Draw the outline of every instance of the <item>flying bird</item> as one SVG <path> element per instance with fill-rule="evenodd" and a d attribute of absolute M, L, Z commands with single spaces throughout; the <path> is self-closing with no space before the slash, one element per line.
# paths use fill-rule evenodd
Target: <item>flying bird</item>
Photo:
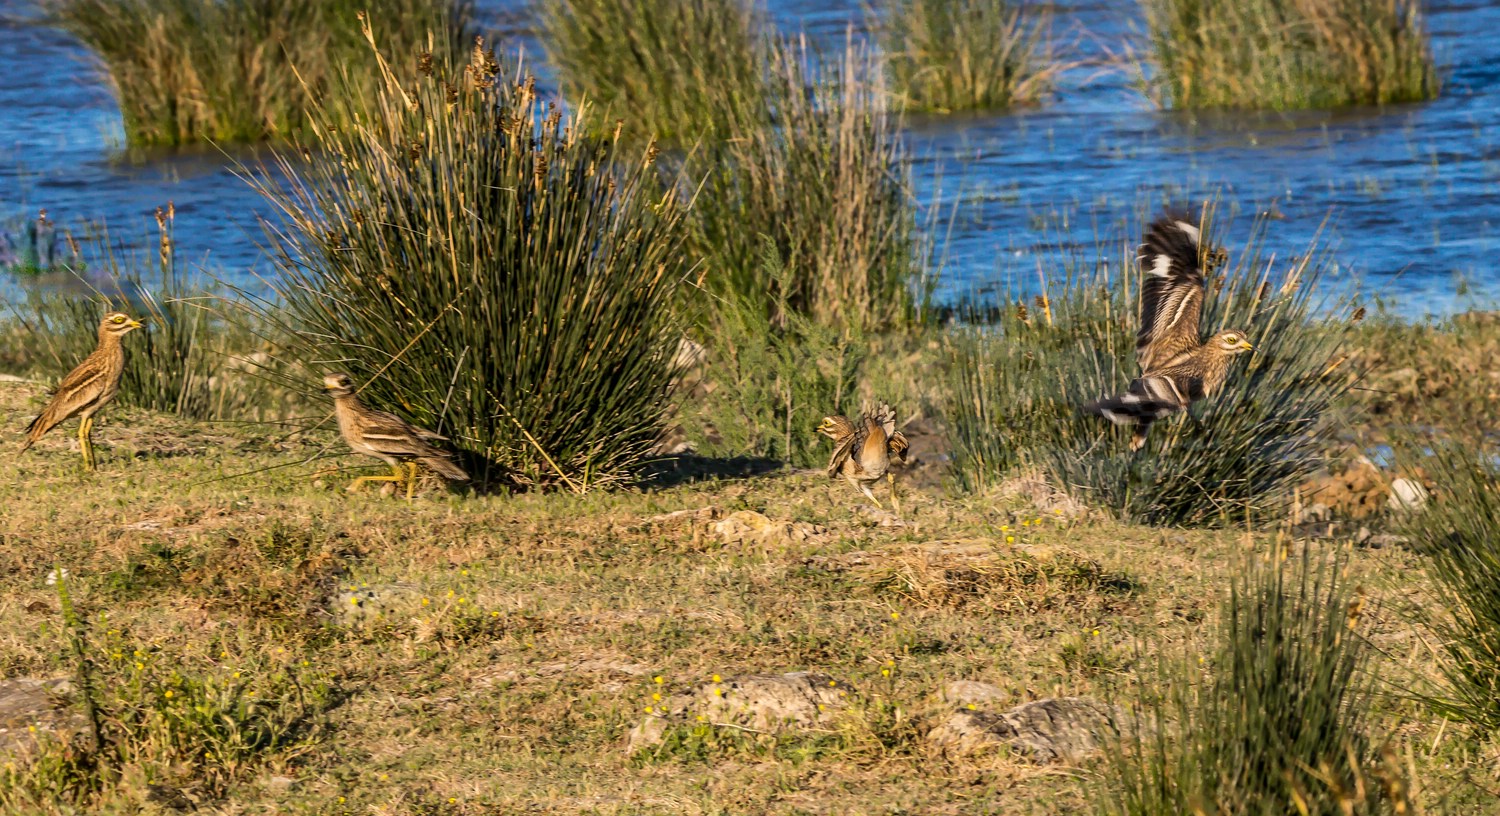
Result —
<path fill-rule="evenodd" d="M 95 415 L 117 395 L 126 363 L 126 353 L 122 342 L 123 336 L 143 325 L 123 312 L 112 312 L 104 316 L 98 328 L 98 343 L 95 350 L 91 353 L 59 383 L 46 407 L 26 428 L 26 438 L 18 452 L 23 453 L 52 428 L 75 416 L 80 417 L 78 436 L 85 469 L 92 470 L 96 468 L 91 437 Z"/>
<path fill-rule="evenodd" d="M 895 412 L 888 404 L 881 403 L 874 412 L 865 414 L 856 422 L 844 416 L 825 416 L 816 431 L 834 440 L 834 448 L 827 470 L 829 478 L 841 475 L 873 501 L 877 507 L 884 509 L 869 487 L 884 477 L 889 480 L 892 502 L 896 512 L 900 513 L 899 501 L 895 492 L 894 475 L 888 468 L 893 457 L 904 464 L 909 446 L 907 439 L 896 429 Z"/>
<path fill-rule="evenodd" d="M 429 443 L 447 441 L 446 437 L 412 425 L 392 414 L 368 408 L 358 399 L 353 381 L 347 374 L 332 374 L 324 378 L 324 388 L 334 400 L 335 414 L 342 437 L 355 452 L 380 459 L 392 467 L 392 476 L 359 476 L 349 485 L 348 490 L 355 490 L 366 481 L 405 482 L 408 500 L 413 497 L 418 463 L 444 478 L 456 482 L 467 482 L 470 476 L 452 461 L 452 454 L 435 447 Z M 404 473 L 401 462 L 406 464 Z"/>
<path fill-rule="evenodd" d="M 1129 450 L 1137 451 L 1144 446 L 1151 422 L 1185 410 L 1195 401 L 1215 395 L 1224 385 L 1233 357 L 1253 349 L 1242 330 L 1221 330 L 1206 341 L 1200 340 L 1199 325 L 1205 293 L 1204 264 L 1214 267 L 1225 262 L 1224 251 L 1203 252 L 1200 226 L 1187 216 L 1167 216 L 1150 224 L 1138 256 L 1143 278 L 1136 357 L 1143 374 L 1131 383 L 1124 394 L 1095 401 L 1084 406 L 1086 412 L 1106 418 L 1114 424 L 1134 426 Z"/>

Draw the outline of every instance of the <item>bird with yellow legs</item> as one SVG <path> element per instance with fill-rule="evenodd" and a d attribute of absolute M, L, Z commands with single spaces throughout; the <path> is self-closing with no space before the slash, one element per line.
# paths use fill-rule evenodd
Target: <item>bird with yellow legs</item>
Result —
<path fill-rule="evenodd" d="M 893 458 L 904 463 L 909 446 L 907 439 L 896 427 L 895 412 L 888 404 L 882 403 L 874 411 L 865 414 L 855 421 L 843 416 L 825 416 L 816 431 L 834 441 L 834 450 L 827 469 L 828 477 L 842 476 L 872 500 L 878 508 L 884 509 L 869 487 L 884 478 L 889 480 L 892 504 L 898 516 L 901 511 L 896 491 L 894 474 L 889 469 Z"/>
<path fill-rule="evenodd" d="M 334 401 L 334 412 L 342 438 L 355 452 L 380 459 L 392 468 L 391 476 L 359 476 L 346 488 L 353 492 L 367 482 L 377 481 L 405 483 L 407 500 L 413 498 L 419 463 L 445 479 L 457 482 L 469 481 L 469 475 L 453 462 L 451 453 L 437 448 L 429 443 L 447 441 L 445 436 L 414 426 L 393 414 L 369 408 L 361 402 L 352 378 L 342 373 L 327 375 L 323 381 L 324 387 Z"/>
<path fill-rule="evenodd" d="M 142 323 L 121 312 L 112 311 L 104 316 L 98 328 L 98 343 L 95 350 L 90 354 L 59 383 L 47 405 L 26 429 L 26 438 L 19 450 L 22 454 L 51 429 L 76 416 L 80 418 L 78 437 L 85 468 L 91 471 L 97 469 L 91 440 L 95 415 L 117 396 L 127 360 L 123 339 L 126 334 L 141 327 Z"/>

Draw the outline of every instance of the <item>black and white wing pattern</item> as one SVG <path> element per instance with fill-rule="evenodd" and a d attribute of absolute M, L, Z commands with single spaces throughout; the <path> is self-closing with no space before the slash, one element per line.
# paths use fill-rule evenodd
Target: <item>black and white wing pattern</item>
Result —
<path fill-rule="evenodd" d="M 1136 354 L 1142 372 L 1146 373 L 1171 364 L 1181 355 L 1200 346 L 1199 325 L 1204 296 L 1204 278 L 1200 264 L 1200 226 L 1191 217 L 1170 215 L 1153 222 L 1148 229 L 1138 257 L 1142 274 L 1142 288 Z"/>

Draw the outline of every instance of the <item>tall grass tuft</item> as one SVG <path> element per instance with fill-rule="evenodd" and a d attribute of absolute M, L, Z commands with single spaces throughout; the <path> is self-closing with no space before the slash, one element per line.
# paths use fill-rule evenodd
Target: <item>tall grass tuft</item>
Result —
<path fill-rule="evenodd" d="M 895 91 L 910 110 L 945 112 L 975 109 L 999 109 L 1036 102 L 1050 90 L 1059 68 L 1044 40 L 1050 21 L 1046 14 L 1037 15 L 1003 0 L 886 0 L 883 7 L 882 38 Z"/>
<path fill-rule="evenodd" d="M 123 116 L 126 136 L 131 145 L 172 145 L 200 141 L 229 142 L 291 137 L 304 129 L 307 110 L 339 86 L 340 74 L 348 67 L 359 77 L 359 61 L 367 56 L 357 26 L 357 14 L 368 11 L 388 24 L 393 49 L 406 53 L 425 42 L 428 31 L 441 32 L 445 53 L 462 54 L 473 38 L 468 0 L 51 0 L 54 24 L 78 38 L 99 59 L 111 82 Z"/>
<path fill-rule="evenodd" d="M 735 136 L 765 120 L 762 76 L 765 60 L 761 19 L 753 0 L 543 0 L 540 4 L 547 56 L 559 69 L 568 92 L 605 109 L 610 116 L 624 117 L 635 136 L 654 137 L 685 145 L 701 139 L 715 141 Z"/>
<path fill-rule="evenodd" d="M 669 306 L 689 261 L 682 249 L 682 212 L 674 191 L 662 192 L 653 165 L 656 149 L 628 150 L 616 139 L 596 136 L 585 108 L 569 116 L 539 98 L 532 79 L 519 73 L 503 76 L 492 52 L 475 47 L 469 64 L 450 76 L 438 65 L 411 84 L 396 75 L 381 56 L 374 80 L 353 84 L 360 124 L 347 128 L 330 115 L 316 115 L 311 128 L 318 150 L 305 161 L 282 160 L 282 176 L 260 173 L 252 181 L 280 214 L 267 233 L 280 274 L 260 313 L 285 331 L 304 383 L 332 370 L 349 371 L 371 404 L 450 437 L 481 477 L 530 484 L 564 484 L 580 490 L 625 478 L 646 457 L 662 423 L 678 335 Z"/>
<path fill-rule="evenodd" d="M 172 233 L 173 211 L 157 209 L 157 251 L 135 253 L 117 249 L 106 233 L 85 251 L 75 254 L 74 270 L 82 279 L 99 278 L 95 298 L 81 298 L 61 292 L 35 292 L 27 303 L 13 309 L 28 343 L 27 369 L 48 379 L 60 379 L 96 348 L 98 324 L 105 313 L 117 307 L 144 319 L 145 329 L 126 338 L 127 361 L 116 403 L 201 420 L 269 418 L 283 413 L 283 399 L 268 382 L 254 377 L 244 360 L 259 355 L 255 334 L 218 316 L 218 295 L 188 280 L 181 267 Z M 93 261 L 87 277 L 81 268 L 83 257 Z"/>
<path fill-rule="evenodd" d="M 1300 813 L 1309 816 L 1339 816 L 1411 812 L 1402 776 L 1390 755 L 1382 760 L 1369 739 L 1372 680 L 1367 670 L 1371 650 L 1363 635 L 1364 597 L 1340 575 L 1348 566 L 1342 559 L 1325 560 L 1305 551 L 1299 563 L 1285 560 L 1285 552 L 1254 559 L 1232 581 L 1230 596 L 1222 608 L 1217 642 L 1210 654 L 1163 658 L 1159 687 L 1143 687 L 1122 740 L 1110 747 L 1092 797 L 1094 811 L 1104 816 L 1165 816 L 1169 814 L 1221 814 L 1225 816 Z"/>
<path fill-rule="evenodd" d="M 793 311 L 826 326 L 856 325 L 860 330 L 880 330 L 908 322 L 921 306 L 926 288 L 920 277 L 915 206 L 910 195 L 907 160 L 888 101 L 881 65 L 870 51 L 850 44 L 837 58 L 813 59 L 805 44 L 776 42 L 771 46 L 766 86 L 774 120 L 726 143 L 703 147 L 686 161 L 690 177 L 705 179 L 694 200 L 693 221 L 697 248 L 704 261 L 699 276 L 708 292 L 726 298 L 758 296 L 774 324 L 784 327 Z M 762 259 L 763 239 L 773 242 L 781 275 L 770 275 Z"/>
<path fill-rule="evenodd" d="M 1280 109 L 1327 108 L 1420 101 L 1436 97 L 1441 88 L 1418 0 L 1142 0 L 1150 32 L 1156 98 L 1176 109 L 1251 108 Z"/>
<path fill-rule="evenodd" d="M 1151 524 L 1224 526 L 1269 520 L 1282 510 L 1294 486 L 1320 467 L 1322 445 L 1332 431 L 1330 409 L 1352 382 L 1342 353 L 1344 332 L 1321 325 L 1320 311 L 1327 295 L 1319 289 L 1330 259 L 1315 243 L 1280 270 L 1264 252 L 1264 224 L 1259 222 L 1228 268 L 1211 278 L 1201 325 L 1205 334 L 1227 326 L 1246 331 L 1257 351 L 1233 367 L 1223 391 L 1179 416 L 1154 424 L 1146 449 L 1130 454 L 1125 431 L 1080 411 L 1079 406 L 1104 394 L 1119 393 L 1139 374 L 1133 357 L 1140 274 L 1131 248 L 1116 264 L 1089 268 L 1079 261 L 1034 301 L 1003 310 L 994 323 L 957 330 L 946 350 L 955 474 L 966 489 L 983 490 L 1019 467 L 1038 467 L 1083 501 L 1115 511 L 1123 518 Z"/>
<path fill-rule="evenodd" d="M 1435 580 L 1449 614 L 1434 621 L 1448 658 L 1442 667 L 1449 686 L 1448 698 L 1435 701 L 1439 710 L 1451 717 L 1471 724 L 1486 734 L 1500 733 L 1500 455 L 1491 444 L 1468 445 L 1445 440 L 1424 451 L 1408 441 L 1405 460 L 1420 466 L 1434 483 L 1431 501 L 1405 525 L 1408 537 L 1429 557 L 1429 571 Z"/>

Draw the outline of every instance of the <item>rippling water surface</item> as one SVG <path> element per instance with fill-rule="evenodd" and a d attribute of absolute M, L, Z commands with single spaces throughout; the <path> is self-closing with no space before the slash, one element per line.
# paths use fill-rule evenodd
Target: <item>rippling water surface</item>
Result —
<path fill-rule="evenodd" d="M 1430 4 L 1429 23 L 1446 82 L 1443 96 L 1432 103 L 1331 113 L 1189 115 L 1155 110 L 1131 87 L 1129 74 L 1101 70 L 1103 58 L 1140 39 L 1139 7 L 1131 0 L 1058 2 L 1053 35 L 1073 45 L 1084 66 L 1068 73 L 1049 103 L 1017 113 L 916 118 L 908 123 L 907 140 L 914 159 L 916 196 L 929 213 L 946 258 L 940 296 L 952 299 L 1059 268 L 1058 255 L 1124 237 L 1123 227 L 1162 203 L 1218 195 L 1235 214 L 1229 246 L 1242 241 L 1254 213 L 1276 212 L 1267 247 L 1283 258 L 1302 250 L 1326 219 L 1331 222 L 1342 274 L 1366 291 L 1392 299 L 1403 315 L 1443 314 L 1490 303 L 1500 284 L 1495 257 L 1500 239 L 1500 38 L 1473 34 L 1500 31 L 1500 5 L 1472 0 L 1439 0 Z M 215 276 L 255 290 L 271 270 L 259 251 L 257 217 L 266 207 L 232 171 L 236 161 L 255 162 L 254 152 L 225 153 L 213 148 L 147 153 L 125 152 L 118 111 L 84 51 L 65 34 L 30 24 L 29 4 L 0 0 L 0 229 L 15 227 L 41 207 L 61 224 L 106 223 L 115 239 L 144 241 L 156 206 L 174 201 L 180 251 Z M 861 2 L 771 1 L 776 25 L 833 43 L 862 26 Z M 541 58 L 517 3 L 481 3 L 488 19 L 508 32 L 507 43 Z M 18 297 L 17 283 L 0 281 L 0 297 Z"/>

